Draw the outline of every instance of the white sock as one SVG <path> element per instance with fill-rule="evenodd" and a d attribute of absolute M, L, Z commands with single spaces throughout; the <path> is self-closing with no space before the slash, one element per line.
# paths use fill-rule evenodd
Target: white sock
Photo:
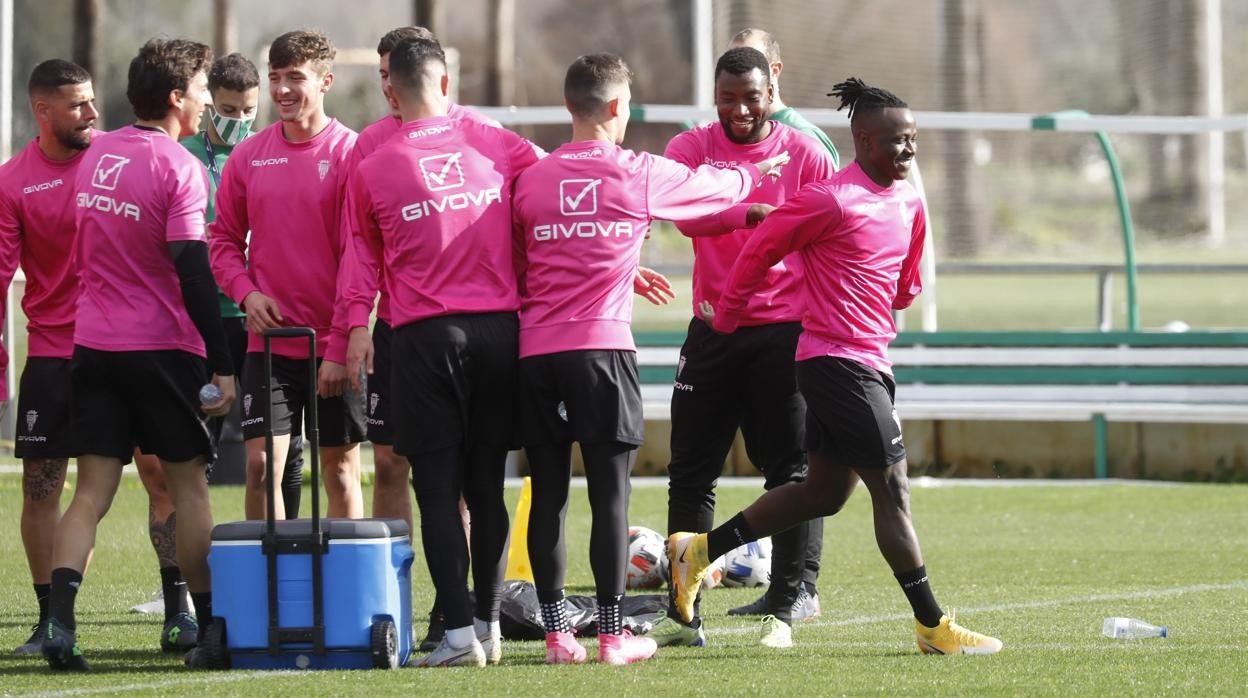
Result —
<path fill-rule="evenodd" d="M 452 647 L 461 649 L 469 646 L 476 638 L 476 634 L 473 626 L 466 626 L 461 628 L 449 629 L 446 632 L 446 637 L 448 642 Z"/>
<path fill-rule="evenodd" d="M 501 626 L 500 621 L 485 621 L 474 617 L 473 624 L 474 629 L 478 638 L 485 637 L 501 637 Z"/>

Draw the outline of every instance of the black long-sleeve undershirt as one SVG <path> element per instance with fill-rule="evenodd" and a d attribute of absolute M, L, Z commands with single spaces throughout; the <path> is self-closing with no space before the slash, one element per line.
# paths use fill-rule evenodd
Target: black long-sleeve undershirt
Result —
<path fill-rule="evenodd" d="M 184 304 L 191 319 L 203 339 L 206 348 L 208 369 L 213 374 L 224 376 L 233 375 L 233 366 L 221 317 L 216 283 L 211 270 L 207 243 L 202 241 L 177 241 L 168 245 L 180 282 Z"/>

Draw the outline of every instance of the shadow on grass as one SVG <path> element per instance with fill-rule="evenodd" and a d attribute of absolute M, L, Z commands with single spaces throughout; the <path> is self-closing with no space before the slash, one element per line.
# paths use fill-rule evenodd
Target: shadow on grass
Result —
<path fill-rule="evenodd" d="M 183 673 L 189 671 L 183 664 L 182 656 L 175 653 L 161 654 L 148 650 L 126 649 L 93 649 L 88 647 L 83 653 L 91 668 L 90 675 L 113 674 L 121 674 Z M 51 675 L 64 676 L 72 675 L 78 672 L 53 671 L 41 656 L 15 658 L 11 661 L 0 660 L 0 673 L 15 676 Z"/>

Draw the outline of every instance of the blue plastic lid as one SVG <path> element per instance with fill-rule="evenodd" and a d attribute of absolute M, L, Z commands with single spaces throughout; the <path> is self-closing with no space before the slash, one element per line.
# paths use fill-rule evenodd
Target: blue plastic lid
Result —
<path fill-rule="evenodd" d="M 1168 638 L 1168 626 L 1160 626 L 1160 637 L 1164 638 Z"/>

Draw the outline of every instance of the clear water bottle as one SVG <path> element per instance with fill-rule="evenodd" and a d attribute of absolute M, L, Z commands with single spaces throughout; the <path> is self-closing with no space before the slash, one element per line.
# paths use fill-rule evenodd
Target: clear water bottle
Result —
<path fill-rule="evenodd" d="M 208 383 L 201 387 L 199 394 L 201 405 L 207 405 L 214 404 L 220 400 L 222 396 L 221 390 L 214 383 Z"/>
<path fill-rule="evenodd" d="M 1168 628 L 1164 626 L 1156 626 L 1140 620 L 1120 617 L 1113 617 L 1104 619 L 1102 635 L 1114 639 L 1138 639 L 1155 637 L 1168 638 Z"/>

